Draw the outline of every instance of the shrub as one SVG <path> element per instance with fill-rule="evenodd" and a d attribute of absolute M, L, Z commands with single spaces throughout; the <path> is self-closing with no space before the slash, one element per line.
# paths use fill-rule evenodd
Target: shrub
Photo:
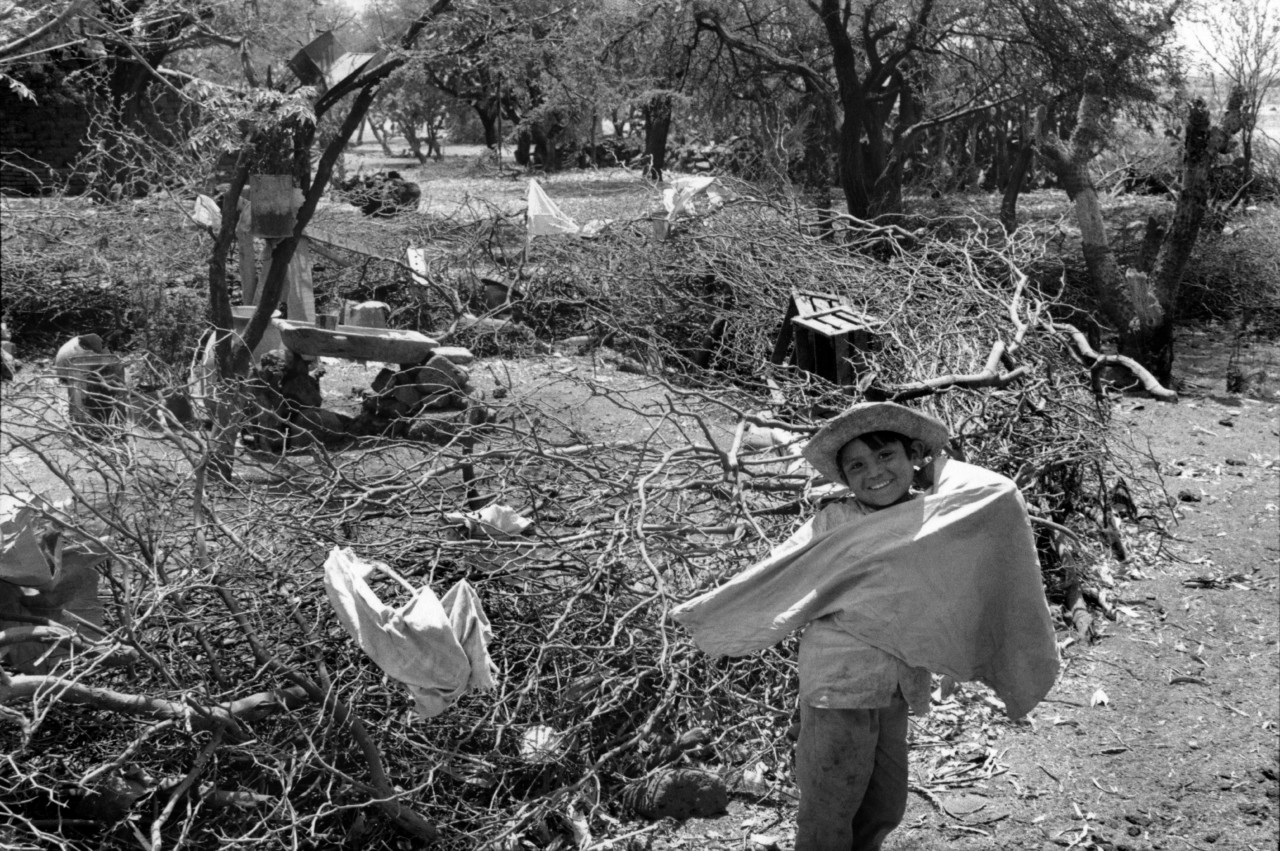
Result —
<path fill-rule="evenodd" d="M 1280 209 L 1273 204 L 1250 209 L 1238 215 L 1220 232 L 1203 231 L 1185 272 L 1179 308 L 1180 318 L 1195 320 L 1231 320 L 1247 317 L 1249 325 L 1257 332 L 1273 338 L 1280 334 Z"/>
<path fill-rule="evenodd" d="M 176 365 L 184 365 L 190 352 L 207 326 L 208 298 L 200 289 L 184 285 L 167 286 L 157 282 L 148 282 L 131 288 L 129 295 L 128 328 L 131 335 L 130 348 L 151 352 L 160 362 Z"/>
<path fill-rule="evenodd" d="M 127 321 L 129 306 L 126 289 L 96 276 L 30 268 L 16 268 L 6 261 L 3 279 L 5 320 L 18 350 L 25 353 L 51 351 L 74 335 L 97 333 L 110 349 L 118 348 L 130 335 Z"/>

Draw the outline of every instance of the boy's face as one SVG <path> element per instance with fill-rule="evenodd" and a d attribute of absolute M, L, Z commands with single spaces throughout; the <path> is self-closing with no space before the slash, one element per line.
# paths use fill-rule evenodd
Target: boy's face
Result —
<path fill-rule="evenodd" d="M 858 500 L 872 507 L 883 508 L 895 504 L 908 495 L 915 471 L 914 466 L 922 461 L 924 453 L 921 441 L 913 441 L 909 452 L 898 441 L 891 441 L 874 450 L 859 437 L 844 445 L 838 457 L 847 483 Z"/>

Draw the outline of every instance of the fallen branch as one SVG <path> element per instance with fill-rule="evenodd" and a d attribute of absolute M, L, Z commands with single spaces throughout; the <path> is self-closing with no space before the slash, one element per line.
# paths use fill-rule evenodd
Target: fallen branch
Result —
<path fill-rule="evenodd" d="M 102 710 L 157 720 L 183 720 L 194 730 L 212 731 L 223 728 L 233 736 L 248 737 L 240 721 L 254 720 L 301 704 L 304 696 L 299 688 L 259 693 L 224 705 L 205 705 L 181 702 L 89 686 L 57 676 L 47 675 L 15 675 L 0 685 L 0 701 L 30 697 L 51 695 L 68 703 L 89 705 Z"/>
<path fill-rule="evenodd" d="M 1072 325 L 1064 323 L 1056 323 L 1053 328 L 1065 332 L 1077 352 L 1086 362 L 1095 378 L 1102 369 L 1109 365 L 1117 365 L 1129 370 L 1149 394 L 1162 401 L 1172 402 L 1177 400 L 1177 393 L 1164 387 L 1149 371 L 1132 358 L 1121 355 L 1104 355 L 1095 351 L 1084 334 Z"/>
<path fill-rule="evenodd" d="M 999 372 L 1000 360 L 1007 353 L 1003 341 L 995 341 L 982 371 L 968 374 L 949 374 L 929 379 L 903 384 L 886 386 L 878 389 L 888 400 L 896 402 L 923 397 L 955 387 L 969 388 L 988 387 L 1001 388 L 1029 374 L 1029 367 L 1023 365 L 1004 373 Z"/>
<path fill-rule="evenodd" d="M 119 645 L 95 642 L 85 638 L 75 631 L 65 626 L 52 624 L 34 626 L 12 627 L 0 631 L 0 647 L 30 642 L 52 645 L 56 645 L 64 642 L 76 650 L 85 653 L 101 653 L 104 664 L 113 665 L 126 665 L 138 661 L 139 655 L 133 648 Z"/>

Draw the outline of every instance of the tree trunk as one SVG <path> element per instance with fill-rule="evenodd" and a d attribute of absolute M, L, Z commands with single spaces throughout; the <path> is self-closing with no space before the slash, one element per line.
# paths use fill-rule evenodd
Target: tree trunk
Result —
<path fill-rule="evenodd" d="M 644 152 L 647 162 L 644 176 L 656 180 L 661 180 L 664 172 L 668 138 L 672 115 L 672 98 L 670 94 L 662 93 L 653 97 L 643 108 L 645 123 L 645 147 Z"/>
<path fill-rule="evenodd" d="M 495 103 L 491 103 L 487 101 L 473 101 L 472 105 L 482 125 L 486 147 L 496 149 L 499 143 L 498 130 L 499 111 Z"/>
<path fill-rule="evenodd" d="M 523 167 L 529 167 L 533 162 L 532 154 L 533 142 L 531 132 L 526 128 L 519 131 L 517 135 L 516 147 L 514 153 L 514 158 L 517 164 Z"/>
<path fill-rule="evenodd" d="M 1108 244 L 1100 202 L 1089 171 L 1089 163 L 1102 147 L 1103 139 L 1101 80 L 1092 73 L 1086 80 L 1075 127 L 1068 145 L 1045 132 L 1043 108 L 1037 116 L 1035 135 L 1038 151 L 1075 205 L 1085 261 L 1096 305 L 1119 335 L 1119 351 L 1145 367 L 1160 384 L 1167 384 L 1172 378 L 1174 327 L 1181 276 L 1200 229 L 1208 199 L 1210 169 L 1217 155 L 1228 150 L 1230 136 L 1240 128 L 1241 92 L 1233 92 L 1221 127 L 1211 127 L 1204 101 L 1197 99 L 1192 105 L 1185 131 L 1183 188 L 1171 223 L 1164 234 L 1149 274 L 1140 268 L 1122 270 Z"/>
<path fill-rule="evenodd" d="M 380 122 L 370 121 L 369 125 L 371 132 L 378 143 L 385 157 L 391 157 L 392 153 L 387 140 L 388 134 L 385 130 L 380 127 Z"/>
<path fill-rule="evenodd" d="M 441 125 L 433 118 L 426 123 L 425 127 L 426 131 L 427 155 L 438 162 L 442 157 L 442 149 L 440 141 L 440 133 L 442 129 Z"/>
<path fill-rule="evenodd" d="M 422 149 L 422 141 L 417 133 L 417 129 L 412 119 L 405 118 L 398 121 L 401 127 L 406 140 L 410 146 L 411 153 L 420 164 L 425 163 L 427 158 Z"/>
<path fill-rule="evenodd" d="M 1203 100 L 1198 98 L 1191 104 L 1184 133 L 1183 170 L 1182 187 L 1173 216 L 1156 253 L 1149 276 L 1143 276 L 1147 298 L 1160 307 L 1146 316 L 1139 310 L 1140 323 L 1124 327 L 1121 334 L 1120 353 L 1134 358 L 1147 367 L 1160 382 L 1165 383 L 1172 377 L 1174 332 L 1173 325 L 1177 312 L 1182 275 L 1198 236 L 1208 204 L 1210 189 L 1210 172 L 1217 157 L 1229 150 L 1231 136 L 1241 128 L 1242 91 L 1236 88 L 1230 96 L 1227 109 L 1220 126 L 1211 126 L 1209 112 Z"/>
<path fill-rule="evenodd" d="M 1017 155 L 1009 167 L 1002 197 L 1000 212 L 1000 221 L 1006 233 L 1011 233 L 1017 228 L 1017 203 L 1031 167 L 1035 153 L 1035 145 L 1029 141 L 1023 141 L 1017 149 Z"/>
<path fill-rule="evenodd" d="M 1079 106 L 1076 126 L 1068 144 L 1047 131 L 1043 107 L 1037 115 L 1033 136 L 1040 154 L 1074 204 L 1077 222 L 1081 233 L 1082 249 L 1094 302 L 1111 326 L 1118 329 L 1126 328 L 1135 317 L 1136 312 L 1129 300 L 1125 274 L 1121 270 L 1109 245 L 1100 202 L 1088 165 L 1101 149 L 1103 140 L 1102 118 L 1104 109 L 1101 80 L 1092 74 L 1085 80 L 1085 90 Z"/>
<path fill-rule="evenodd" d="M 893 175 L 887 173 L 883 134 L 883 118 L 868 98 L 858 71 L 857 55 L 845 24 L 842 3 L 837 0 L 822 0 L 819 12 L 832 50 L 833 67 L 836 74 L 842 115 L 837 158 L 839 179 L 850 215 L 860 219 L 868 219 L 897 209 L 901 198 L 900 184 L 894 185 Z"/>
<path fill-rule="evenodd" d="M 831 207 L 831 151 L 834 134 L 834 122 L 833 107 L 826 93 L 818 90 L 806 80 L 803 144 L 803 158 L 801 166 L 803 191 L 808 202 L 817 209 L 826 210 Z"/>

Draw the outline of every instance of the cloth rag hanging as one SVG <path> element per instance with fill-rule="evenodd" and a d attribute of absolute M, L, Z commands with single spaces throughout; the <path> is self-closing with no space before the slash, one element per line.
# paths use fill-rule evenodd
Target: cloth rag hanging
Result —
<path fill-rule="evenodd" d="M 722 585 L 673 609 L 673 618 L 690 630 L 698 646 L 708 654 L 738 656 L 771 646 L 814 619 L 839 612 L 842 626 L 859 638 L 913 665 L 961 680 L 980 680 L 994 689 L 1012 718 L 1021 717 L 1043 699 L 1056 680 L 1059 662 L 1026 506 L 1013 481 L 982 468 L 941 458 L 932 490 L 911 501 L 872 513 L 859 523 L 839 526 L 801 548 L 765 559 Z"/>
<path fill-rule="evenodd" d="M 455 584 L 441 601 L 429 587 L 422 586 L 405 605 L 395 608 L 383 603 L 367 582 L 367 577 L 378 565 L 361 560 L 348 548 L 334 548 L 326 561 L 324 579 L 326 591 L 340 621 L 362 650 L 389 676 L 405 684 L 415 701 L 414 709 L 424 718 L 439 715 L 471 688 L 489 690 L 495 686 L 496 669 L 487 650 L 493 631 L 475 590 L 464 579 Z"/>
<path fill-rule="evenodd" d="M 697 215 L 698 213 L 693 200 L 702 193 L 707 193 L 714 205 L 721 202 L 720 195 L 712 190 L 717 178 L 711 176 L 701 175 L 699 176 L 678 177 L 671 180 L 671 185 L 662 192 L 662 203 L 668 214 L 668 220 L 674 222 L 680 214 Z"/>
<path fill-rule="evenodd" d="M 535 179 L 530 179 L 528 187 L 527 232 L 530 239 L 534 236 L 564 234 L 577 235 L 582 228 L 570 217 L 561 211 L 558 207 L 545 193 Z"/>

